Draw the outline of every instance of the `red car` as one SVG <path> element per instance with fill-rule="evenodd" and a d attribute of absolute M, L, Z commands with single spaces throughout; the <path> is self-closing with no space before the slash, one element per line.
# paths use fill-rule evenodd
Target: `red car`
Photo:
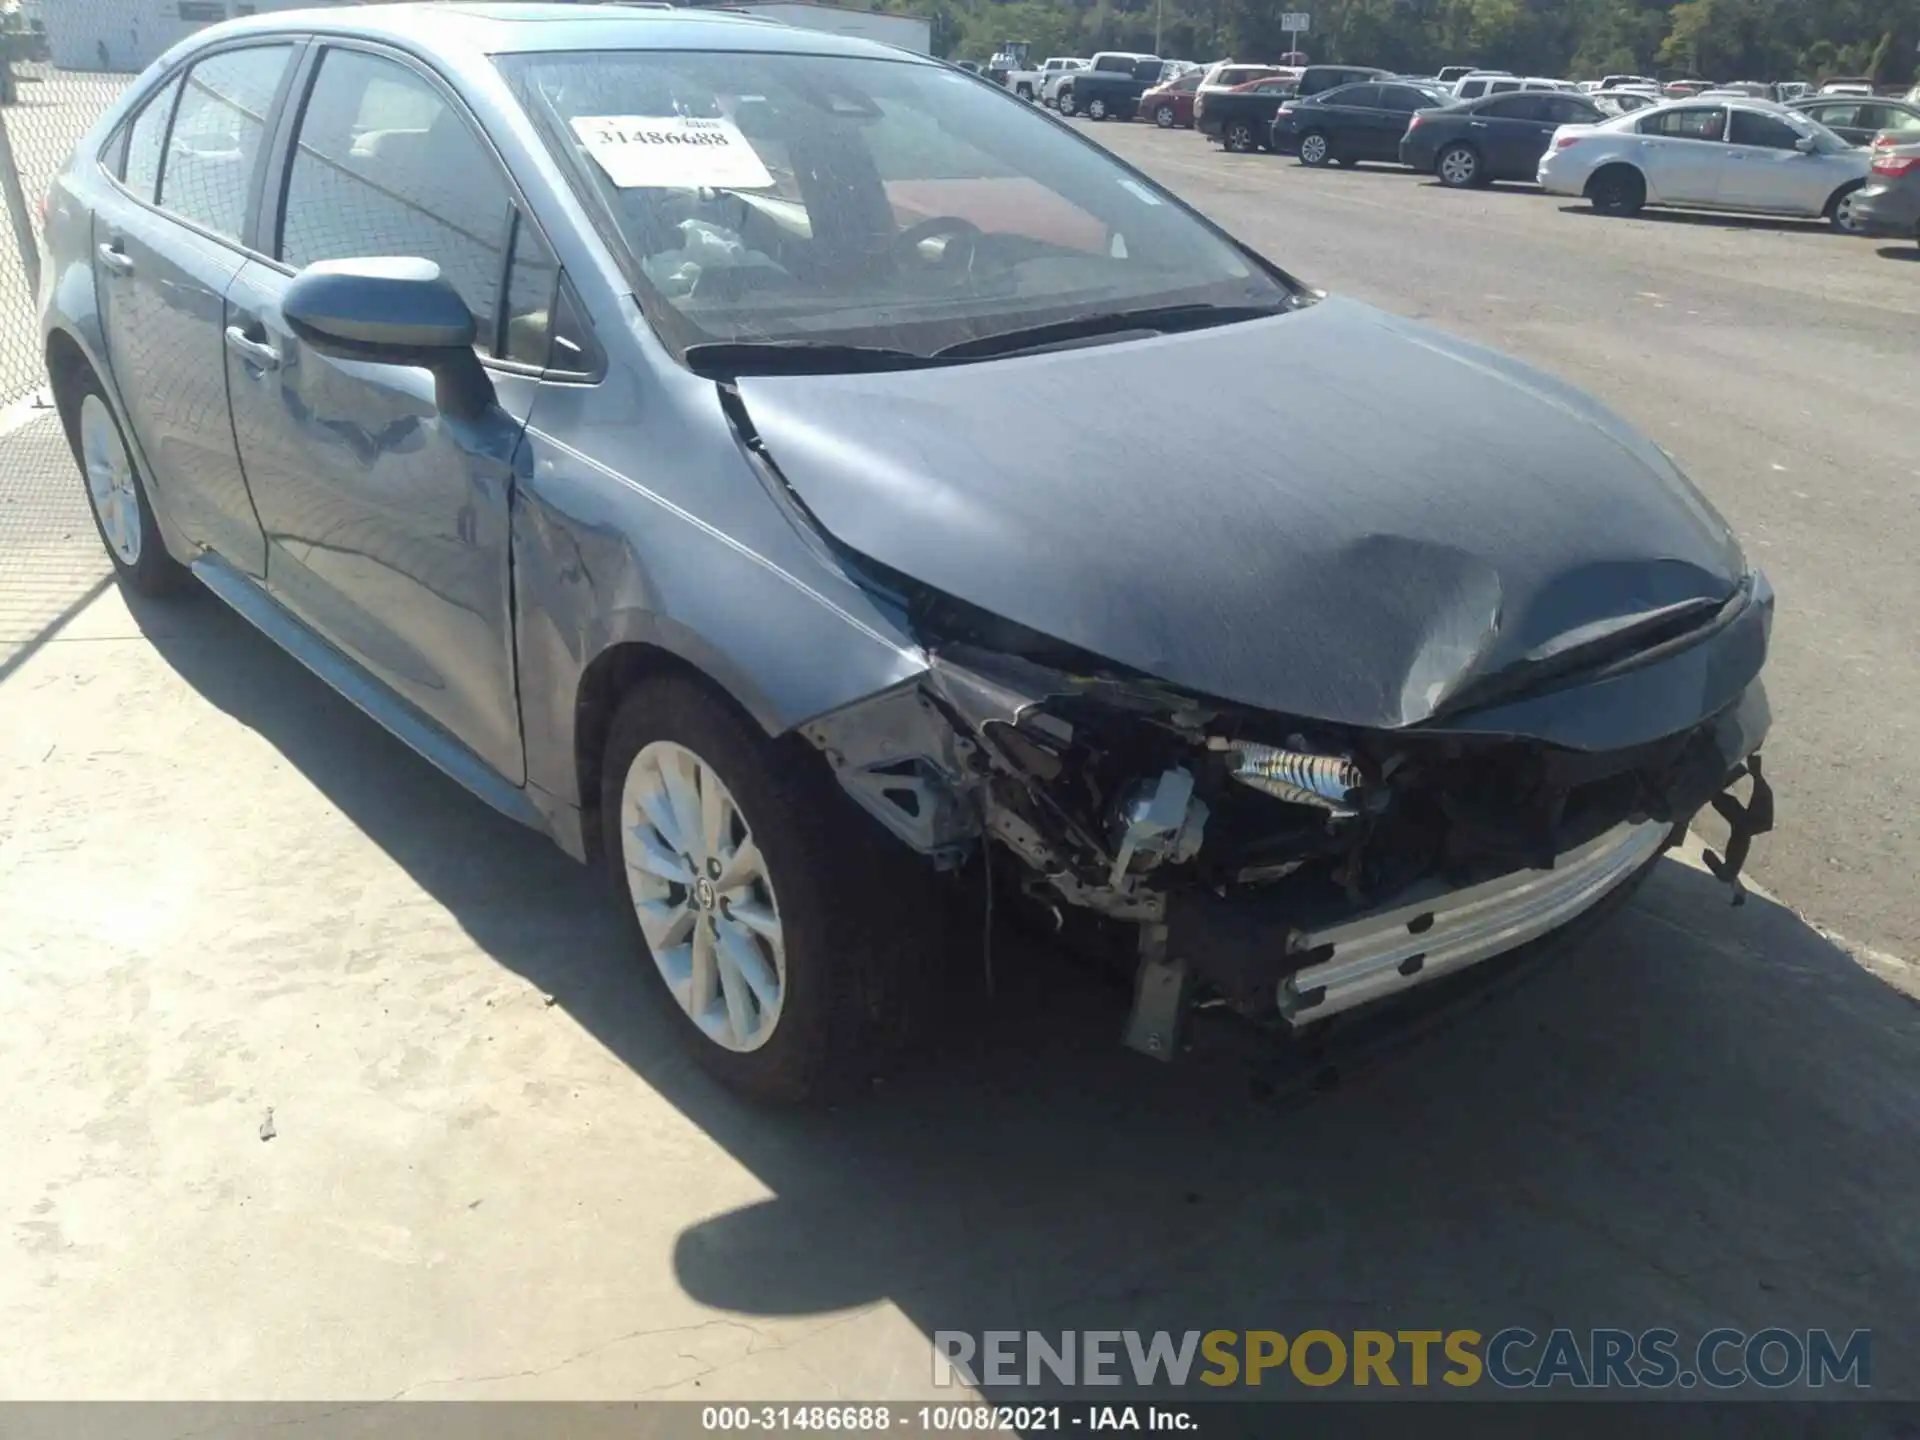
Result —
<path fill-rule="evenodd" d="M 1142 96 L 1136 113 L 1139 117 L 1152 120 L 1159 128 L 1190 128 L 1195 124 L 1193 111 L 1195 92 L 1207 73 L 1202 69 L 1193 69 L 1172 80 L 1147 91 Z"/>

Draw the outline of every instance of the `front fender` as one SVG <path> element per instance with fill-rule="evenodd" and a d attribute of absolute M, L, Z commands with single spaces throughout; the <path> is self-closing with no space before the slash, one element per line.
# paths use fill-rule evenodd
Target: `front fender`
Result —
<path fill-rule="evenodd" d="M 529 781 L 558 798 L 580 804 L 576 742 L 582 687 L 593 663 L 615 647 L 641 644 L 674 656 L 717 683 L 772 736 L 924 671 L 926 659 L 892 614 L 828 562 L 772 501 L 705 381 L 694 382 L 673 396 L 611 376 L 604 384 L 621 391 L 538 404 L 519 460 L 513 522 L 517 662 Z M 657 437 L 650 447 L 594 447 L 619 450 L 628 474 L 558 436 L 579 434 L 592 444 L 596 429 L 579 410 L 633 414 L 632 434 Z"/>

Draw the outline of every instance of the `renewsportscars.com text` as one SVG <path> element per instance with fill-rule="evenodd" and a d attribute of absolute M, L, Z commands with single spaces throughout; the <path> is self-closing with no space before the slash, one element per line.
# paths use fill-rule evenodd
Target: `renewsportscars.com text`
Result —
<path fill-rule="evenodd" d="M 1275 1385 L 1552 1389 L 1779 1388 L 1871 1385 L 1871 1331 L 1713 1329 L 1688 1342 L 1672 1329 L 1556 1329 L 1541 1335 L 1519 1326 L 1484 1334 L 1477 1330 L 1233 1331 L 934 1331 L 934 1382 L 939 1385 L 1027 1385 L 1236 1388 Z"/>

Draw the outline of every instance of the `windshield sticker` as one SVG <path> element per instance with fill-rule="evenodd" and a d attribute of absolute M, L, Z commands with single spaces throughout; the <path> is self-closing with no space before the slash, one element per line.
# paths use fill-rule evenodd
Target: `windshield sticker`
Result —
<path fill-rule="evenodd" d="M 775 181 L 743 133 L 730 120 L 676 116 L 595 116 L 574 118 L 571 123 L 577 138 L 618 188 L 773 188 Z"/>
<path fill-rule="evenodd" d="M 1121 187 L 1146 204 L 1156 206 L 1162 203 L 1158 197 L 1137 181 L 1130 179 L 1123 179 L 1119 182 Z"/>

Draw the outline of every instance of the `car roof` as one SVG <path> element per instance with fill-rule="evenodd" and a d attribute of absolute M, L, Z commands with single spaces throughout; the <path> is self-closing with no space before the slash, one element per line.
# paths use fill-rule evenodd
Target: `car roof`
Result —
<path fill-rule="evenodd" d="M 332 34 L 389 42 L 404 48 L 441 55 L 460 53 L 473 58 L 510 53 L 653 49 L 691 49 L 883 56 L 898 59 L 911 53 L 859 38 L 788 26 L 769 17 L 694 8 L 651 9 L 617 4 L 569 3 L 501 3 L 497 0 L 404 0 L 394 3 L 275 11 L 229 21 L 194 33 L 176 48 L 186 51 L 215 39 L 247 34 Z"/>

